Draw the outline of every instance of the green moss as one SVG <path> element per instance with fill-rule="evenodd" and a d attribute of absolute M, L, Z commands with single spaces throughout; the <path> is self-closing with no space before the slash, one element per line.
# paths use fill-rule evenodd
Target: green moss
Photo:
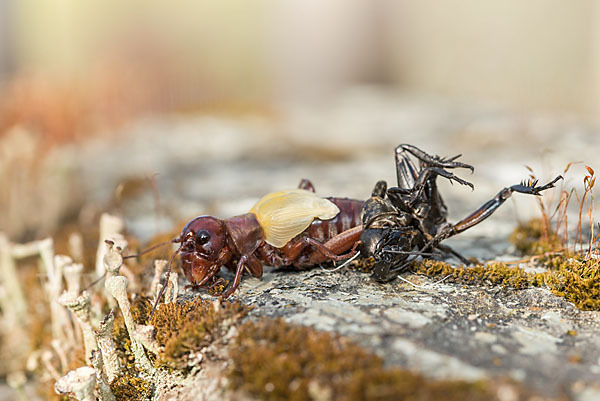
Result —
<path fill-rule="evenodd" d="M 126 374 L 132 377 L 138 377 L 140 373 L 135 364 L 135 358 L 131 348 L 131 341 L 121 313 L 117 313 L 115 317 L 113 332 L 113 337 L 115 341 L 117 354 L 121 363 L 125 370 Z M 131 302 L 131 313 L 136 324 L 146 324 L 153 306 L 151 298 L 143 296 L 135 296 Z M 150 353 L 149 357 L 153 357 Z"/>
<path fill-rule="evenodd" d="M 585 260 L 566 254 L 557 254 L 538 259 L 540 263 L 549 270 L 543 273 L 529 273 L 518 267 L 510 267 L 503 263 L 495 262 L 484 265 L 476 265 L 472 267 L 455 267 L 443 262 L 428 260 L 417 261 L 412 264 L 412 272 L 433 277 L 442 277 L 451 276 L 446 280 L 467 284 L 480 284 L 484 283 L 520 289 L 531 287 L 546 287 L 555 294 L 564 298 L 583 310 L 600 310 L 600 262 L 593 260 Z"/>
<path fill-rule="evenodd" d="M 198 298 L 192 301 L 165 304 L 161 304 L 150 322 L 156 329 L 156 340 L 163 349 L 159 354 L 157 360 L 157 366 L 185 370 L 189 368 L 189 357 L 191 353 L 199 350 L 226 334 L 231 325 L 236 323 L 240 318 L 246 315 L 249 309 L 238 301 L 218 303 L 204 300 Z"/>
<path fill-rule="evenodd" d="M 482 284 L 501 285 L 518 289 L 542 285 L 544 281 L 544 276 L 540 273 L 527 273 L 523 269 L 516 267 L 512 267 L 500 262 L 493 262 L 486 265 L 477 265 L 470 267 L 461 266 L 459 267 L 454 267 L 444 262 L 429 260 L 423 260 L 412 263 L 411 268 L 413 272 L 431 277 L 444 277 L 449 276 L 446 281 L 468 284 Z"/>
<path fill-rule="evenodd" d="M 233 363 L 228 375 L 233 390 L 241 390 L 261 400 L 279 400 L 283 399 L 297 401 L 316 399 L 345 400 L 441 400 L 493 400 L 494 396 L 490 384 L 485 382 L 470 383 L 461 381 L 432 381 L 401 368 L 385 369 L 381 358 L 337 335 L 317 331 L 312 328 L 287 324 L 282 320 L 264 319 L 256 323 L 246 323 L 239 328 L 239 334 L 229 349 Z"/>
<path fill-rule="evenodd" d="M 564 298 L 578 307 L 583 310 L 600 310 L 600 265 L 598 261 L 594 260 L 579 260 L 574 258 L 562 257 L 562 264 L 559 257 L 554 257 L 553 262 L 558 267 L 545 275 L 545 283 L 553 293 Z"/>
<path fill-rule="evenodd" d="M 115 379 L 110 385 L 111 390 L 115 396 L 116 400 L 135 400 L 146 399 L 150 394 L 151 388 L 151 384 L 144 380 L 136 376 L 133 376 L 126 374 Z"/>
<path fill-rule="evenodd" d="M 524 223 L 520 223 L 510 236 L 509 240 L 522 255 L 536 255 L 561 249 L 561 241 L 557 234 L 551 230 L 545 227 L 544 221 L 540 218 L 534 218 Z"/>
<path fill-rule="evenodd" d="M 372 272 L 372 270 L 375 264 L 374 258 L 372 257 L 367 258 L 361 257 L 359 257 L 351 263 L 350 263 L 348 267 L 353 270 L 359 272 L 368 273 Z"/>

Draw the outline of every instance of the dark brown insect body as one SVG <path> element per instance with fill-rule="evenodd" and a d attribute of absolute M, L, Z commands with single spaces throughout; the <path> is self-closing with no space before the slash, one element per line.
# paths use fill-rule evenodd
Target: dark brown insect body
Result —
<path fill-rule="evenodd" d="M 359 240 L 362 233 L 361 212 L 364 202 L 345 198 L 326 198 L 340 210 L 333 218 L 325 220 L 315 218 L 308 227 L 288 241 L 281 247 L 277 247 L 267 242 L 264 227 L 253 212 L 221 220 L 211 216 L 200 216 L 192 220 L 184 227 L 180 239 L 182 243 L 181 250 L 182 268 L 187 279 L 195 286 L 210 286 L 216 283 L 217 274 L 224 265 L 236 273 L 233 282 L 223 296 L 227 297 L 239 287 L 241 276 L 244 270 L 256 277 L 262 277 L 263 263 L 274 267 L 291 266 L 302 268 L 315 265 L 330 260 L 341 260 L 349 255 L 339 256 L 352 250 Z M 308 181 L 303 180 L 300 188 L 313 188 Z"/>

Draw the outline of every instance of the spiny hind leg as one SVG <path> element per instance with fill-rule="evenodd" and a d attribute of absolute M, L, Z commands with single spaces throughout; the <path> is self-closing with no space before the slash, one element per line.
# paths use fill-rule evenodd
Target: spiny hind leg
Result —
<path fill-rule="evenodd" d="M 495 212 L 512 194 L 514 192 L 539 196 L 541 192 L 554 187 L 554 184 L 563 177 L 559 175 L 552 181 L 542 186 L 537 186 L 538 180 L 526 182 L 502 189 L 495 197 L 484 204 L 479 208 L 465 218 L 445 230 L 446 239 L 449 236 L 460 233 L 484 220 Z"/>
<path fill-rule="evenodd" d="M 445 168 L 466 168 L 474 172 L 474 167 L 470 165 L 460 162 L 454 161 L 463 155 L 460 154 L 449 158 L 442 158 L 436 155 L 430 155 L 415 146 L 407 144 L 401 144 L 396 149 L 397 160 L 399 156 L 408 152 L 424 164 L 432 167 Z"/>

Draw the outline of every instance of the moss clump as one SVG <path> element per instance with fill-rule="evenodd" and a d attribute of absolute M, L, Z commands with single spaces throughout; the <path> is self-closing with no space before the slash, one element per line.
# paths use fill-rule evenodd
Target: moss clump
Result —
<path fill-rule="evenodd" d="M 524 223 L 520 223 L 510 236 L 509 240 L 522 255 L 536 255 L 554 251 L 561 249 L 561 243 L 560 239 L 556 233 L 550 229 L 546 227 L 544 221 L 540 218 L 534 218 Z"/>
<path fill-rule="evenodd" d="M 146 399 L 150 394 L 151 388 L 151 384 L 140 378 L 126 374 L 115 379 L 110 385 L 111 390 L 117 400 L 135 400 Z"/>
<path fill-rule="evenodd" d="M 229 281 L 225 279 L 221 278 L 219 278 L 216 283 L 208 288 L 207 292 L 211 295 L 215 296 L 219 296 L 219 294 L 223 293 L 227 287 L 229 283 Z"/>
<path fill-rule="evenodd" d="M 117 354 L 124 372 L 122 375 L 113 380 L 110 386 L 117 400 L 145 399 L 148 398 L 152 390 L 152 384 L 141 378 L 141 373 L 135 364 L 135 358 L 131 348 L 131 341 L 121 313 L 118 313 L 115 317 L 113 332 L 113 337 L 115 342 Z M 132 316 L 136 324 L 146 324 L 149 318 L 153 305 L 151 299 L 148 297 L 136 295 L 131 301 L 131 310 Z M 148 357 L 152 360 L 153 354 L 147 353 Z"/>
<path fill-rule="evenodd" d="M 360 257 L 359 258 L 352 262 L 349 266 L 352 270 L 365 273 L 371 273 L 375 264 L 375 261 L 373 257 L 366 258 Z"/>
<path fill-rule="evenodd" d="M 578 307 L 583 310 L 600 310 L 600 265 L 599 261 L 593 260 L 584 260 L 567 257 L 554 256 L 550 261 L 556 268 L 545 274 L 545 283 L 553 293 L 564 298 Z"/>
<path fill-rule="evenodd" d="M 485 283 L 493 285 L 501 285 L 518 289 L 522 289 L 533 286 L 541 286 L 544 282 L 544 273 L 527 273 L 523 269 L 516 267 L 510 267 L 503 263 L 497 262 L 490 263 L 487 265 L 476 265 L 472 267 L 454 267 L 444 262 L 429 260 L 423 260 L 412 263 L 411 268 L 413 272 L 431 277 L 444 276 L 450 276 L 448 280 L 468 284 L 478 284 Z"/>
<path fill-rule="evenodd" d="M 160 305 L 150 322 L 156 329 L 156 340 L 163 349 L 159 354 L 156 362 L 157 366 L 183 370 L 189 369 L 189 358 L 191 354 L 207 346 L 227 333 L 228 329 L 242 317 L 246 315 L 249 309 L 238 301 L 232 302 L 211 302 L 198 298 L 191 301 L 165 304 Z"/>
<path fill-rule="evenodd" d="M 450 281 L 468 284 L 477 284 L 486 283 L 520 289 L 545 286 L 556 295 L 560 296 L 583 310 L 600 310 L 600 262 L 593 260 L 586 260 L 566 254 L 558 254 L 539 259 L 541 264 L 550 270 L 543 273 L 529 273 L 517 267 L 510 267 L 503 263 L 495 262 L 485 266 L 479 265 L 472 267 L 455 267 L 443 262 L 428 260 L 421 260 L 412 264 L 412 272 L 432 277 L 442 277 L 449 276 Z"/>
<path fill-rule="evenodd" d="M 228 375 L 232 389 L 244 391 L 261 400 L 279 400 L 283 399 L 297 401 L 317 399 L 340 400 L 388 400 L 411 399 L 423 401 L 432 400 L 464 401 L 489 400 L 496 399 L 489 383 L 481 382 L 471 383 L 460 381 L 432 381 L 401 368 L 385 369 L 381 358 L 339 336 L 305 327 L 287 324 L 282 320 L 264 319 L 256 323 L 250 322 L 240 327 L 238 336 L 230 348 L 230 353 L 233 363 Z"/>

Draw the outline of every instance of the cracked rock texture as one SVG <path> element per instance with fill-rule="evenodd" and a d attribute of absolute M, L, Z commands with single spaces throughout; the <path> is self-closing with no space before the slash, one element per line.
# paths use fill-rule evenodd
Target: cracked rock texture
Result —
<path fill-rule="evenodd" d="M 380 355 L 388 364 L 409 367 L 432 377 L 474 380 L 490 377 L 508 376 L 544 394 L 553 395 L 567 389 L 579 394 L 582 400 L 592 399 L 590 393 L 600 398 L 600 352 L 599 331 L 600 313 L 580 311 L 571 304 L 543 289 L 514 290 L 488 286 L 469 286 L 436 282 L 428 278 L 410 274 L 403 277 L 414 284 L 399 280 L 384 284 L 376 283 L 365 273 L 349 270 L 330 272 L 318 268 L 308 271 L 269 271 L 262 279 L 246 278 L 238 297 L 254 307 L 253 315 L 280 316 L 292 322 L 346 335 Z"/>

